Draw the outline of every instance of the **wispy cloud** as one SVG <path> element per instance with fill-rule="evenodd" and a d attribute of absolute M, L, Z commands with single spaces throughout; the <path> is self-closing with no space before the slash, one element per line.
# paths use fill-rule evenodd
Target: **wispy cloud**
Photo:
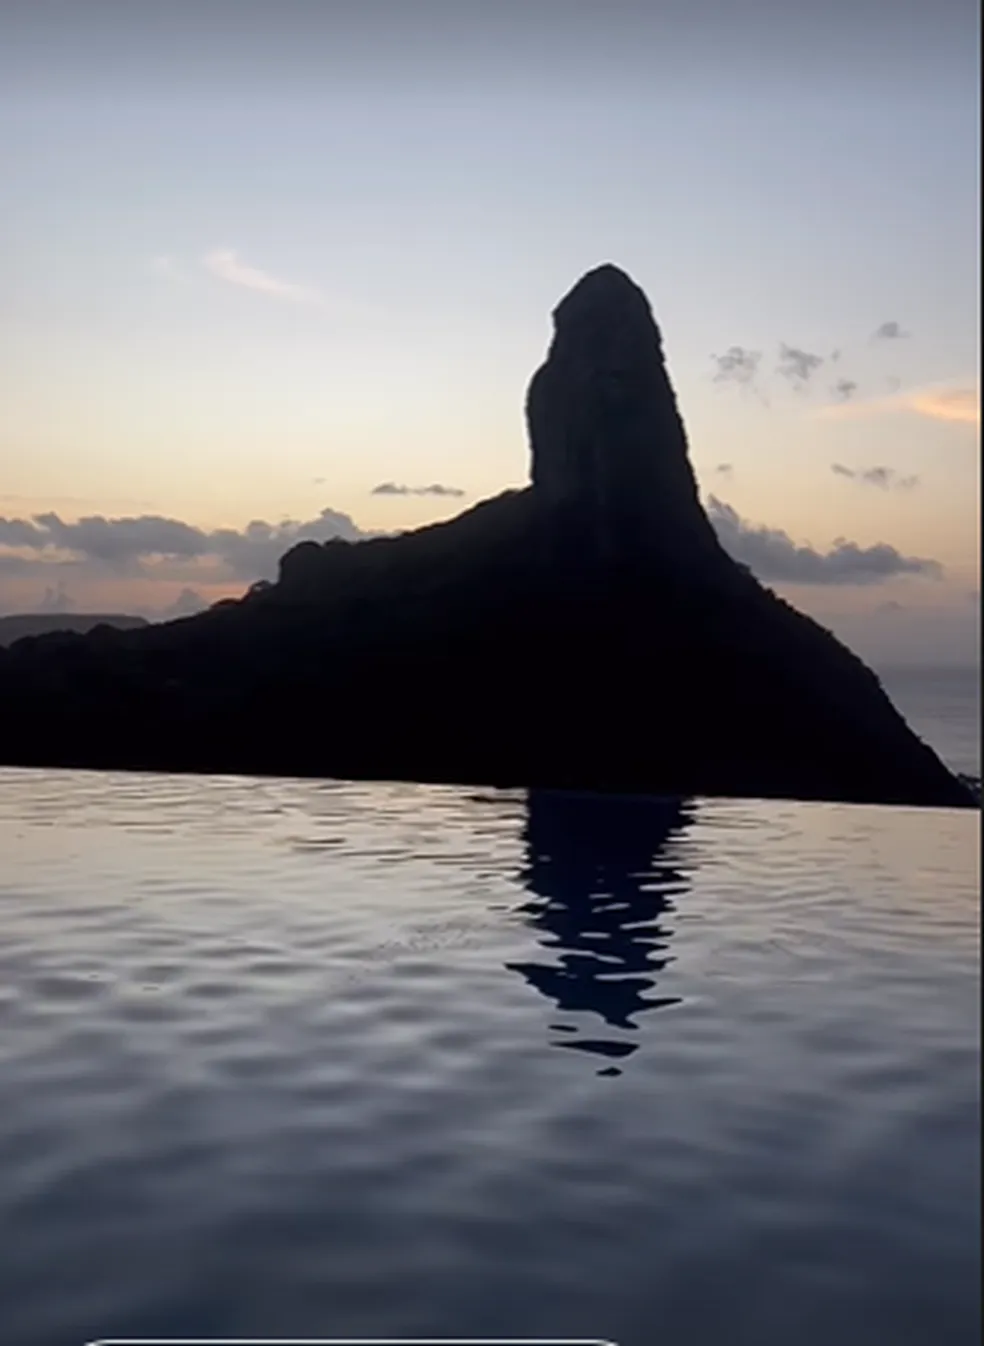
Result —
<path fill-rule="evenodd" d="M 824 363 L 824 357 L 801 348 L 791 346 L 783 341 L 780 345 L 776 372 L 785 379 L 798 391 L 805 389 L 812 377 Z"/>
<path fill-rule="evenodd" d="M 466 493 L 463 489 L 438 483 L 415 487 L 393 482 L 383 482 L 372 488 L 371 494 L 376 495 L 401 496 L 412 496 L 463 497 Z"/>
<path fill-rule="evenodd" d="M 318 292 L 285 280 L 244 261 L 234 248 L 217 248 L 204 255 L 203 264 L 210 273 L 227 283 L 251 290 L 287 302 L 318 305 L 322 302 Z"/>
<path fill-rule="evenodd" d="M 843 401 L 819 408 L 817 414 L 824 418 L 863 418 L 886 415 L 913 414 L 936 420 L 976 425 L 980 423 L 980 394 L 978 386 L 932 387 L 901 392 L 886 397 Z"/>
<path fill-rule="evenodd" d="M 56 585 L 46 586 L 43 597 L 38 605 L 38 610 L 43 613 L 63 613 L 71 611 L 77 606 L 75 600 L 70 593 L 64 580 L 60 579 Z"/>
<path fill-rule="evenodd" d="M 719 384 L 736 386 L 755 393 L 766 406 L 770 405 L 770 391 L 784 385 L 799 396 L 819 391 L 821 371 L 836 366 L 838 376 L 828 387 L 828 395 L 841 404 L 858 401 L 861 387 L 855 370 L 843 366 L 851 363 L 853 357 L 843 360 L 844 350 L 839 346 L 825 354 L 780 340 L 775 361 L 766 368 L 760 351 L 738 344 L 731 345 L 723 354 L 711 356 L 715 369 L 712 379 Z M 868 339 L 868 346 L 886 345 L 909 338 L 911 334 L 896 320 L 887 320 L 879 325 Z M 964 418 L 953 414 L 952 419 Z"/>
<path fill-rule="evenodd" d="M 780 380 L 800 396 L 812 386 L 815 376 L 828 359 L 836 361 L 841 353 L 835 350 L 830 357 L 780 341 L 774 365 L 768 372 L 763 372 L 763 352 L 738 344 L 731 345 L 721 354 L 715 354 L 710 357 L 714 366 L 713 381 L 719 384 L 736 386 L 753 393 L 765 404 L 769 405 L 768 385 L 777 386 L 776 380 Z M 850 382 L 842 379 L 839 387 Z"/>
<path fill-rule="evenodd" d="M 909 338 L 910 333 L 904 330 L 897 320 L 889 320 L 880 324 L 871 337 L 873 341 L 897 340 Z"/>
<path fill-rule="evenodd" d="M 922 415 L 936 419 L 974 424 L 980 424 L 980 387 L 942 388 L 929 389 L 913 394 L 910 400 L 910 408 Z"/>
<path fill-rule="evenodd" d="M 763 353 L 738 345 L 732 345 L 723 354 L 710 357 L 715 366 L 714 381 L 721 383 L 732 383 L 749 388 L 757 377 Z"/>
<path fill-rule="evenodd" d="M 903 476 L 890 467 L 882 466 L 875 466 L 865 469 L 853 469 L 839 463 L 832 463 L 831 468 L 833 473 L 865 485 L 870 485 L 882 489 L 911 490 L 919 484 L 919 477 L 914 475 Z"/>

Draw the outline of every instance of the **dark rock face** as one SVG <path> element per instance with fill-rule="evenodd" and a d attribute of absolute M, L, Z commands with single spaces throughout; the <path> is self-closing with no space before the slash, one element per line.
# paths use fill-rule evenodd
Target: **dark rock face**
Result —
<path fill-rule="evenodd" d="M 194 617 L 144 629 L 21 640 L 0 654 L 0 764 L 320 775 L 628 791 L 672 796 L 735 795 L 974 807 L 974 797 L 909 730 L 868 668 L 827 632 L 766 590 L 723 552 L 700 504 L 682 426 L 647 299 L 621 271 L 606 265 L 586 275 L 556 308 L 554 341 L 527 394 L 533 485 L 484 502 L 450 521 L 397 537 L 360 542 L 301 543 L 282 558 L 278 582 Z"/>
<path fill-rule="evenodd" d="M 661 338 L 645 294 L 620 270 L 608 264 L 585 275 L 554 310 L 555 335 L 546 361 L 532 379 L 526 401 L 534 486 L 551 512 L 550 526 L 567 553 L 605 564 L 634 563 L 648 556 L 680 570 L 696 567 L 705 574 L 724 570 L 728 563 L 699 501 L 697 485 L 688 457 L 686 436 L 664 362 Z"/>

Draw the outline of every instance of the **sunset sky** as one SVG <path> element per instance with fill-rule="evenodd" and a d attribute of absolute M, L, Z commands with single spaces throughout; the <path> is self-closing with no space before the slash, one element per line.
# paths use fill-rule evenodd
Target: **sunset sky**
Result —
<path fill-rule="evenodd" d="M 275 573 L 277 556 L 297 537 L 414 527 L 527 479 L 524 390 L 550 339 L 550 310 L 584 271 L 607 259 L 625 268 L 648 293 L 661 329 L 703 493 L 724 542 L 772 585 L 876 661 L 970 662 L 976 658 L 979 611 L 978 15 L 974 0 L 828 2 L 824 7 L 696 0 L 302 3 L 8 1 L 0 7 L 0 175 L 0 610 L 181 611 Z"/>

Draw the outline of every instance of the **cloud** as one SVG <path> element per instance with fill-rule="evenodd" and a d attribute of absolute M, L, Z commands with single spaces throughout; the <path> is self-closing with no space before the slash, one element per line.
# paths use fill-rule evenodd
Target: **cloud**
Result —
<path fill-rule="evenodd" d="M 889 320 L 880 324 L 871 337 L 873 341 L 893 340 L 906 339 L 910 336 L 909 332 L 903 330 L 898 321 L 894 320 Z"/>
<path fill-rule="evenodd" d="M 882 543 L 867 547 L 842 539 L 836 540 L 828 551 L 821 552 L 808 545 L 797 545 L 785 531 L 752 524 L 742 519 L 732 507 L 712 496 L 707 501 L 708 515 L 724 548 L 737 560 L 746 565 L 762 580 L 808 585 L 865 585 L 904 575 L 914 575 L 936 579 L 942 576 L 942 567 L 934 560 L 904 556 L 890 545 Z"/>
<path fill-rule="evenodd" d="M 73 523 L 65 522 L 55 511 L 35 515 L 30 519 L 0 519 L 0 545 L 18 548 L 76 553 L 112 566 L 123 565 L 140 556 L 196 557 L 207 554 L 208 546 L 205 534 L 187 523 L 154 515 L 108 519 L 100 515 L 86 516 Z"/>
<path fill-rule="evenodd" d="M 337 538 L 348 541 L 358 541 L 369 535 L 358 528 L 348 515 L 325 508 L 316 519 L 305 522 L 286 520 L 276 525 L 254 520 L 242 530 L 226 529 L 215 530 L 207 535 L 211 547 L 235 576 L 247 579 L 272 578 L 276 575 L 277 562 L 286 550 L 302 540 L 326 541 Z"/>
<path fill-rule="evenodd" d="M 75 597 L 84 605 L 111 603 L 113 610 L 142 612 L 156 619 L 185 615 L 230 593 L 240 593 L 253 581 L 276 578 L 279 558 L 299 541 L 341 538 L 353 542 L 376 535 L 360 529 L 348 515 L 326 508 L 311 520 L 254 521 L 241 528 L 203 529 L 177 519 L 156 515 L 112 518 L 94 514 L 71 523 L 52 511 L 26 518 L 0 518 L 0 577 L 5 582 L 7 606 L 38 608 L 35 585 L 46 585 L 44 606 L 65 611 Z M 943 572 L 936 561 L 903 555 L 887 544 L 865 547 L 839 539 L 826 552 L 796 543 L 783 531 L 748 523 L 730 506 L 710 496 L 707 511 L 726 549 L 765 581 L 822 586 L 866 585 L 906 574 L 936 578 Z"/>
<path fill-rule="evenodd" d="M 118 574 L 139 573 L 144 562 L 161 558 L 195 563 L 206 561 L 219 565 L 222 575 L 230 579 L 249 580 L 274 577 L 280 555 L 301 540 L 325 541 L 335 537 L 355 542 L 367 536 L 347 515 L 325 508 L 315 519 L 306 521 L 285 520 L 275 525 L 258 519 L 242 529 L 224 528 L 205 530 L 176 519 L 155 515 L 114 518 L 95 515 L 66 523 L 55 511 L 36 515 L 30 519 L 0 518 L 0 547 L 14 553 L 32 552 L 35 559 L 50 564 L 53 560 L 66 558 L 93 563 Z"/>
<path fill-rule="evenodd" d="M 63 613 L 73 610 L 76 606 L 75 600 L 68 591 L 65 581 L 60 579 L 55 586 L 47 586 L 38 607 L 39 612 L 47 613 L 52 612 Z"/>
<path fill-rule="evenodd" d="M 716 371 L 713 377 L 715 382 L 731 382 L 749 388 L 756 379 L 763 353 L 733 344 L 724 354 L 710 356 L 716 367 Z"/>
<path fill-rule="evenodd" d="M 190 587 L 185 587 L 173 602 L 160 609 L 160 617 L 165 620 L 193 615 L 209 606 L 208 602 L 198 590 Z"/>
<path fill-rule="evenodd" d="M 438 483 L 417 487 L 413 487 L 392 482 L 383 482 L 372 488 L 370 493 L 374 495 L 407 496 L 463 497 L 466 493 L 463 489 Z"/>
<path fill-rule="evenodd" d="M 712 378 L 716 383 L 731 384 L 752 391 L 768 406 L 768 398 L 762 387 L 762 352 L 738 344 L 730 346 L 723 354 L 710 356 L 716 368 Z M 778 348 L 777 362 L 773 373 L 802 394 L 810 385 L 815 374 L 826 362 L 826 357 L 781 341 Z M 842 379 L 838 387 L 849 384 L 852 394 L 856 386 L 850 380 Z M 840 359 L 840 352 L 835 350 L 829 358 L 833 361 Z"/>
<path fill-rule="evenodd" d="M 255 291 L 277 299 L 304 304 L 317 304 L 321 302 L 316 292 L 274 276 L 245 262 L 236 250 L 228 248 L 218 248 L 207 253 L 203 259 L 203 265 L 214 275 L 230 284 Z"/>
<path fill-rule="evenodd" d="M 858 384 L 853 380 L 846 378 L 841 378 L 834 386 L 832 391 L 837 398 L 841 401 L 847 401 L 851 400 L 858 390 Z"/>
<path fill-rule="evenodd" d="M 817 414 L 828 419 L 848 418 L 853 419 L 889 415 L 908 414 L 951 423 L 980 425 L 980 395 L 978 385 L 931 387 L 901 392 L 882 398 L 874 398 L 835 403 L 819 408 Z"/>
<path fill-rule="evenodd" d="M 714 470 L 717 474 L 731 478 L 734 470 L 732 463 L 719 463 Z"/>
<path fill-rule="evenodd" d="M 813 375 L 824 363 L 824 357 L 800 348 L 792 347 L 785 343 L 780 343 L 777 373 L 793 385 L 798 391 L 802 391 L 809 383 Z"/>
<path fill-rule="evenodd" d="M 834 473 L 861 483 L 875 486 L 884 489 L 911 490 L 920 483 L 917 475 L 901 476 L 893 469 L 883 466 L 876 466 L 866 469 L 852 469 L 839 463 L 833 463 L 830 468 Z"/>
<path fill-rule="evenodd" d="M 980 388 L 967 386 L 947 389 L 928 389 L 911 395 L 908 404 L 909 409 L 922 415 L 941 420 L 973 424 L 980 424 Z"/>

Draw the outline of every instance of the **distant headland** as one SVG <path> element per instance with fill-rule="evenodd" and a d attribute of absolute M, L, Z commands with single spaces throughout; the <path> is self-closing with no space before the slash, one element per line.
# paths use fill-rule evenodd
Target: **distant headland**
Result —
<path fill-rule="evenodd" d="M 102 624 L 120 629 L 132 629 L 144 627 L 149 624 L 146 618 L 134 615 L 118 614 L 99 614 L 42 612 L 0 616 L 0 648 L 27 637 L 66 632 L 85 634 Z"/>
<path fill-rule="evenodd" d="M 554 309 L 554 335 L 546 360 L 530 382 L 526 405 L 531 451 L 531 486 L 483 502 L 448 521 L 395 537 L 299 544 L 282 557 L 277 581 L 190 618 L 128 630 L 106 622 L 86 632 L 39 635 L 0 649 L 0 764 L 349 777 L 690 795 L 771 797 L 974 808 L 973 795 L 909 729 L 870 670 L 834 636 L 769 591 L 723 550 L 701 504 L 682 423 L 648 299 L 623 271 L 606 264 L 586 274 Z"/>

